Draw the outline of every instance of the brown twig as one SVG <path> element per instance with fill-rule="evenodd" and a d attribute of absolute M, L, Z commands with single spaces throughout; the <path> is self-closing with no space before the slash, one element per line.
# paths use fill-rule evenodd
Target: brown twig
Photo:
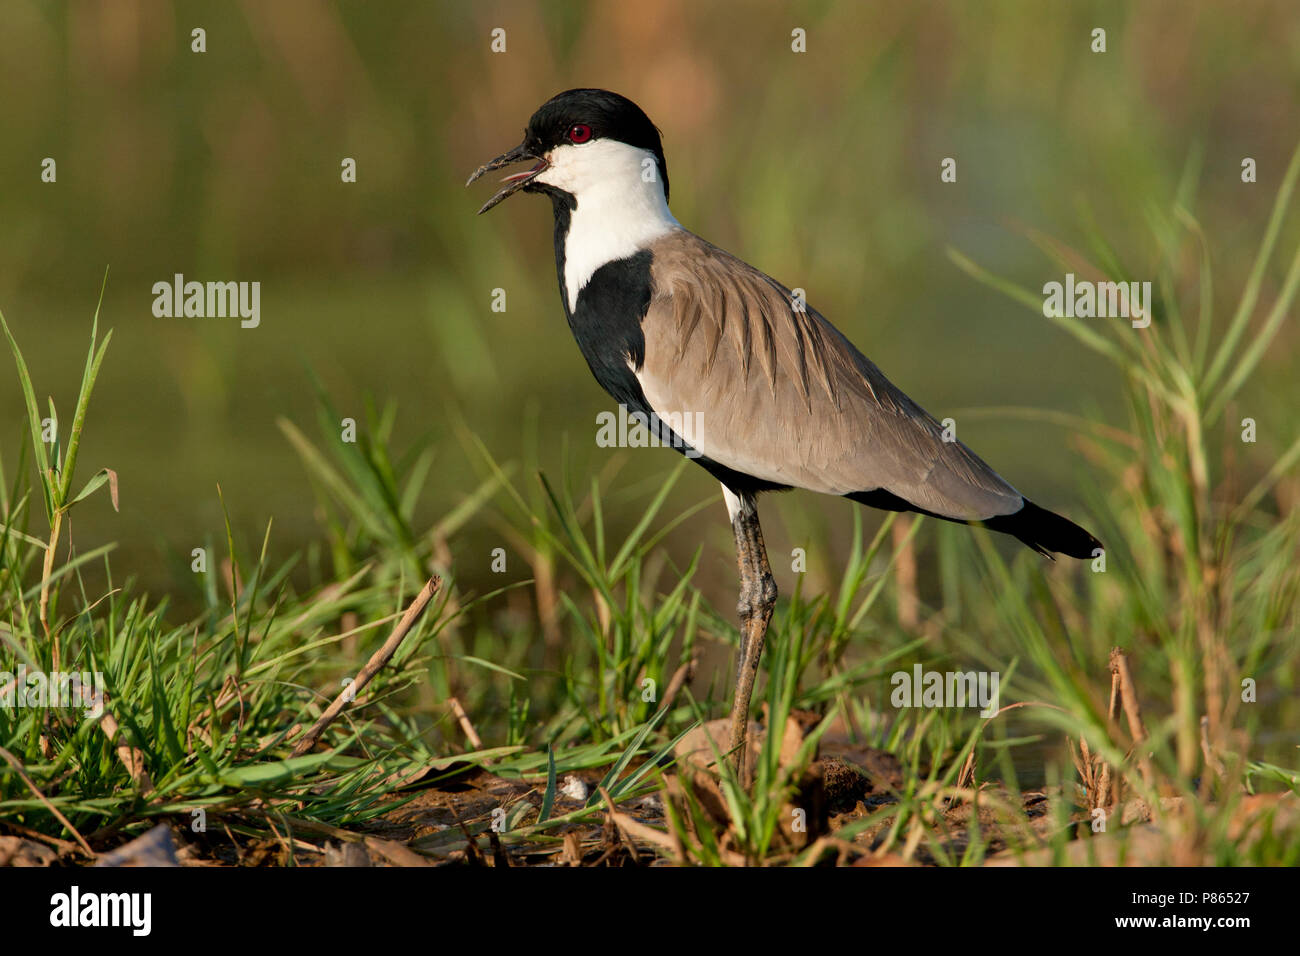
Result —
<path fill-rule="evenodd" d="M 974 782 L 975 762 L 975 758 L 976 748 L 973 746 L 965 761 L 957 779 L 956 786 L 956 790 L 962 790 Z"/>
<path fill-rule="evenodd" d="M 671 849 L 671 840 L 666 833 L 662 833 L 640 823 L 629 816 L 617 810 L 613 799 L 606 788 L 600 786 L 599 792 L 606 805 L 608 818 L 635 864 L 641 863 L 633 837 L 644 839 L 648 842 Z"/>
<path fill-rule="evenodd" d="M 441 585 L 441 579 L 435 576 L 430 579 L 411 603 L 387 640 L 371 657 L 352 683 L 345 687 L 295 746 L 290 756 L 296 757 L 304 755 L 315 745 L 325 730 L 350 702 L 356 698 L 380 669 L 386 665 L 426 608 Z"/>
<path fill-rule="evenodd" d="M 897 607 L 898 621 L 901 628 L 910 633 L 917 629 L 919 622 L 919 601 L 917 587 L 917 565 L 916 554 L 912 539 L 909 535 L 913 522 L 906 517 L 901 516 L 895 522 L 891 530 L 895 552 L 895 578 L 897 586 Z"/>
<path fill-rule="evenodd" d="M 1221 778 L 1225 776 L 1226 770 L 1224 763 L 1217 756 L 1210 740 L 1210 722 L 1207 715 L 1202 715 L 1200 719 L 1200 740 L 1203 757 L 1207 770 L 1211 772 L 1206 774 L 1207 781 L 1212 784 L 1214 778 Z"/>
<path fill-rule="evenodd" d="M 1118 804 L 1122 779 L 1112 779 L 1110 763 L 1102 762 L 1096 792 L 1096 800 L 1090 809 L 1100 807 L 1104 808 Z M 1115 738 L 1121 706 L 1120 677 L 1118 671 L 1112 668 L 1112 682 L 1108 708 L 1107 726 L 1111 739 Z"/>
<path fill-rule="evenodd" d="M 448 699 L 448 704 L 473 749 L 478 750 L 482 748 L 482 742 L 467 714 L 457 697 L 453 696 Z"/>
<path fill-rule="evenodd" d="M 1073 741 L 1070 742 L 1072 756 L 1077 770 L 1085 788 L 1088 809 L 1109 808 L 1120 803 L 1122 777 L 1113 774 L 1111 765 L 1099 754 L 1093 752 L 1082 735 L 1079 741 L 1079 752 L 1075 753 Z M 1111 649 L 1110 666 L 1112 678 L 1107 711 L 1107 732 L 1111 740 L 1117 740 L 1118 723 L 1123 705 L 1123 681 L 1118 661 L 1124 656 L 1122 650 L 1116 647 Z"/>
<path fill-rule="evenodd" d="M 120 727 L 112 714 L 108 712 L 109 696 L 105 692 L 103 700 L 103 712 L 99 719 L 99 726 L 110 742 L 115 745 L 117 756 L 127 771 L 132 781 L 140 790 L 142 795 L 149 795 L 155 787 L 145 765 L 144 752 L 126 742 L 120 731 Z"/>
<path fill-rule="evenodd" d="M 20 761 L 5 748 L 0 747 L 0 754 L 10 765 L 18 776 L 31 791 L 50 811 L 76 840 L 87 855 L 93 859 L 95 854 L 81 834 L 48 798 L 40 791 L 28 775 Z"/>
<path fill-rule="evenodd" d="M 683 686 L 693 678 L 698 660 L 698 655 L 678 667 L 670 679 L 665 691 L 659 711 L 663 711 L 670 708 Z"/>
<path fill-rule="evenodd" d="M 1152 785 L 1152 772 L 1149 761 L 1141 746 L 1147 735 L 1141 716 L 1134 683 L 1127 662 L 1127 656 L 1121 648 L 1115 647 L 1110 652 L 1110 665 L 1112 673 L 1118 676 L 1120 698 L 1134 744 L 1134 748 L 1138 751 L 1138 766 L 1144 782 L 1149 790 Z"/>

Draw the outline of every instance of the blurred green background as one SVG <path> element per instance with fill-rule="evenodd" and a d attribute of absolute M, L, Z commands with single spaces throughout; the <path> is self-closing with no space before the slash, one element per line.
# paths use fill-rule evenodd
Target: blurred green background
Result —
<path fill-rule="evenodd" d="M 504 462 L 538 440 L 542 467 L 584 476 L 625 455 L 621 485 L 668 472 L 675 453 L 597 449 L 595 415 L 612 404 L 587 371 L 565 325 L 554 274 L 549 203 L 518 197 L 482 219 L 473 215 L 491 188 L 462 188 L 473 167 L 515 144 L 532 110 L 556 91 L 603 85 L 636 99 L 664 131 L 675 213 L 684 225 L 796 287 L 932 414 L 956 417 L 960 436 L 1031 497 L 1083 521 L 1087 465 L 1059 426 L 962 413 L 978 406 L 1032 406 L 1093 416 L 1121 415 L 1115 373 L 1057 329 L 967 278 L 946 257 L 949 246 L 1033 289 L 1062 275 L 1025 237 L 1036 229 L 1080 248 L 1089 216 L 1137 275 L 1157 258 L 1145 212 L 1169 203 L 1191 157 L 1200 157 L 1195 211 L 1209 238 L 1219 304 L 1235 302 L 1300 126 L 1300 6 L 1279 2 L 1070 2 L 565 3 L 89 2 L 6 0 L 0 53 L 0 303 L 42 388 L 69 415 L 104 269 L 110 268 L 100 323 L 115 330 L 80 454 L 85 474 L 106 465 L 120 474 L 121 513 L 101 494 L 76 510 L 73 535 L 79 546 L 120 541 L 115 566 L 167 590 L 187 574 L 189 549 L 221 536 L 220 483 L 240 540 L 258 542 L 268 517 L 279 556 L 319 536 L 305 472 L 275 421 L 285 415 L 312 433 L 312 368 L 343 413 L 364 421 L 365 396 L 398 403 L 397 448 L 427 436 L 439 450 L 424 510 L 439 515 L 471 491 L 480 474 L 454 427 L 461 420 Z M 189 279 L 262 282 L 261 327 L 244 330 L 235 319 L 154 318 L 151 286 L 178 273 Z M 1296 326 L 1289 324 L 1242 405 L 1259 423 L 1261 459 L 1294 431 Z M 817 542 L 834 555 L 847 548 L 847 503 L 792 494 L 764 509 L 772 552 Z M 703 583 L 722 608 L 731 604 L 735 563 L 721 501 L 669 541 L 681 561 L 706 534 Z M 451 542 L 460 582 L 486 586 L 497 529 L 484 517 Z M 0 446 L 11 468 L 24 425 L 18 386 L 6 356 L 0 376 Z M 675 490 L 669 514 L 718 491 L 696 468 Z M 614 526 L 636 519 L 645 497 L 609 499 Z M 809 564 L 808 590 L 838 577 L 838 568 Z M 1258 161 L 1258 184 L 1240 182 L 1242 157 Z M 958 160 L 958 182 L 940 183 L 942 158 Z M 40 182 L 43 158 L 57 160 L 57 184 Z M 343 158 L 356 158 L 357 183 L 339 181 Z M 1092 29 L 1107 30 L 1107 53 L 1090 52 Z M 490 52 L 491 30 L 506 29 L 506 53 Z M 205 28 L 207 53 L 190 52 L 193 28 Z M 793 28 L 807 30 L 807 53 L 791 52 Z M 490 310 L 496 287 L 507 290 L 507 312 Z"/>

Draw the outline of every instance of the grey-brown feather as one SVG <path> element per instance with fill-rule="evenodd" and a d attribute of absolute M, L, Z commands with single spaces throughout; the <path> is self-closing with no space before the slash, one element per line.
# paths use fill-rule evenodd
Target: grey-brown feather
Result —
<path fill-rule="evenodd" d="M 691 443 L 707 457 L 737 471 L 776 483 L 838 495 L 884 489 L 920 509 L 958 520 L 978 520 L 1017 512 L 1024 498 L 963 443 L 943 440 L 943 427 L 894 385 L 834 327 L 811 307 L 798 308 L 789 290 L 752 267 L 685 230 L 675 230 L 652 244 L 651 303 L 642 323 L 646 358 L 634 371 L 651 406 L 662 417 L 672 413 L 700 413 Z"/>

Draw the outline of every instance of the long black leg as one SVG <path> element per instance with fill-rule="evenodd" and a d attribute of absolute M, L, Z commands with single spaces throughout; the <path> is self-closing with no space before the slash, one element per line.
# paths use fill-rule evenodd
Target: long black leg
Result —
<path fill-rule="evenodd" d="M 738 604 L 741 643 L 738 658 L 736 684 L 731 720 L 730 750 L 734 755 L 735 765 L 743 785 L 748 786 L 751 782 L 746 739 L 751 699 L 764 646 L 766 633 L 776 603 L 777 587 L 770 568 L 753 496 L 728 494 L 728 500 L 736 542 L 740 577 L 740 594 Z"/>

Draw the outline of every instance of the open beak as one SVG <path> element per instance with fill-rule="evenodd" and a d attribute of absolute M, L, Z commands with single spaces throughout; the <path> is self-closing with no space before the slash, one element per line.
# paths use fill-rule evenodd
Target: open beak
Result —
<path fill-rule="evenodd" d="M 525 171 L 507 176 L 501 181 L 507 184 L 488 200 L 477 213 L 482 214 L 525 186 L 550 165 L 545 158 L 533 154 L 522 144 L 481 166 L 470 176 L 466 184 L 470 185 L 487 173 L 515 163 L 530 160 L 536 161 L 536 165 Z"/>

